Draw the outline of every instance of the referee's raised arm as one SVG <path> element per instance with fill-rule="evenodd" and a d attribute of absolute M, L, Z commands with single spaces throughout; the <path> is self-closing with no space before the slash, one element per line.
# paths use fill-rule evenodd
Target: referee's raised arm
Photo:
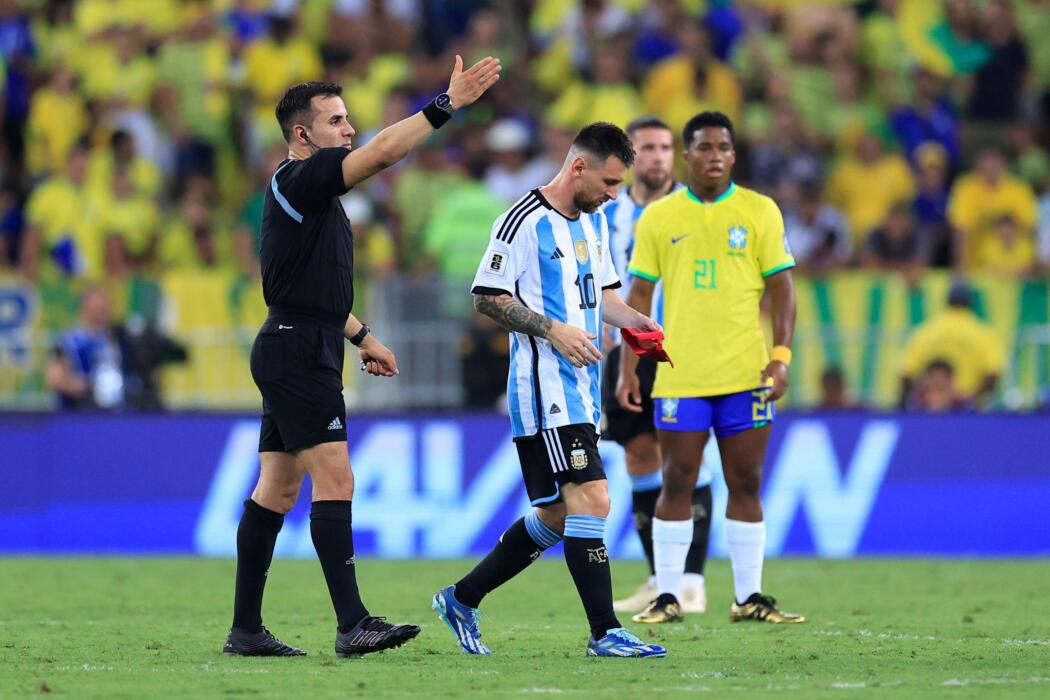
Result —
<path fill-rule="evenodd" d="M 448 120 L 456 109 L 472 104 L 499 79 L 501 68 L 500 59 L 486 56 L 464 72 L 462 57 L 457 55 L 447 92 L 434 100 L 421 111 L 382 130 L 368 144 L 354 151 L 342 161 L 343 180 L 347 188 L 398 162 Z"/>

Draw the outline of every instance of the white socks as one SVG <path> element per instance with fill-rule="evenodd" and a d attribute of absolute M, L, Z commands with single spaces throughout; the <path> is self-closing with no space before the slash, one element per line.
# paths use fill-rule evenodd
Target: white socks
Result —
<path fill-rule="evenodd" d="M 726 535 L 733 573 L 736 603 L 743 603 L 754 593 L 760 593 L 765 542 L 765 522 L 747 522 L 726 519 Z M 654 520 L 654 543 L 656 539 L 656 525 Z M 659 577 L 659 565 L 656 571 Z"/>
<path fill-rule="evenodd" d="M 687 555 L 693 536 L 693 523 L 691 519 L 679 521 L 671 521 L 653 518 L 652 533 L 654 552 L 654 566 L 658 594 L 670 593 L 677 597 L 680 596 L 684 568 Z"/>
<path fill-rule="evenodd" d="M 682 580 L 682 591 L 694 590 L 700 593 L 705 593 L 705 580 L 704 575 L 695 573 L 684 573 Z"/>

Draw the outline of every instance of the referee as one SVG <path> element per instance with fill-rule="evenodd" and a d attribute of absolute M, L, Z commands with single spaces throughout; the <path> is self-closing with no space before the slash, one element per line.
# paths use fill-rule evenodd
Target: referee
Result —
<path fill-rule="evenodd" d="M 368 613 L 358 592 L 351 527 L 351 505 L 354 483 L 348 455 L 345 407 L 342 392 L 344 337 L 359 349 L 362 372 L 390 378 L 398 373 L 395 356 L 353 314 L 353 233 L 337 197 L 367 178 L 399 161 L 451 118 L 453 110 L 472 104 L 500 78 L 500 60 L 488 56 L 464 72 L 462 58 L 457 56 L 447 92 L 437 96 L 422 111 L 385 129 L 361 149 L 351 150 L 352 129 L 338 84 L 311 82 L 291 86 L 276 107 L 276 116 L 289 147 L 288 156 L 275 171 L 265 194 L 261 249 L 263 293 L 270 312 L 251 349 L 251 372 L 264 400 L 260 440 L 260 476 L 251 497 L 245 501 L 237 536 L 237 564 L 233 624 L 223 649 L 226 655 L 259 656 L 298 656 L 306 653 L 281 642 L 261 624 L 262 595 L 276 540 L 286 514 L 295 504 L 305 473 L 312 481 L 311 533 L 337 617 L 336 654 L 344 658 L 400 646 L 420 633 L 419 626 L 390 624 Z"/>

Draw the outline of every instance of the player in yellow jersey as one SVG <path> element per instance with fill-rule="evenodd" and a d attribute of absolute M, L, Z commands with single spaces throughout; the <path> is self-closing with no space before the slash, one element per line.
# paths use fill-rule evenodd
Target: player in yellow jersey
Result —
<path fill-rule="evenodd" d="M 733 123 L 720 112 L 704 112 L 692 118 L 682 131 L 689 185 L 648 206 L 637 223 L 633 253 L 628 269 L 632 277 L 628 304 L 638 310 L 649 310 L 656 282 L 663 281 L 665 346 L 675 365 L 660 364 L 653 389 L 657 435 L 662 457 L 663 482 L 653 525 L 654 558 L 658 598 L 634 620 L 653 623 L 682 620 L 681 607 L 677 598 L 687 550 L 692 539 L 691 498 L 703 452 L 711 429 L 717 438 L 729 493 L 726 528 L 736 596 L 729 615 L 732 621 L 804 622 L 804 617 L 780 611 L 774 598 L 763 594 L 761 584 L 765 537 L 760 491 L 761 473 L 776 402 L 787 391 L 795 317 L 795 297 L 790 269 L 796 265 L 786 239 L 781 212 L 771 198 L 735 185 L 730 177 L 735 160 Z M 627 410 L 641 410 L 634 353 L 622 353 L 617 398 Z M 770 358 L 760 324 L 759 301 L 767 288 L 772 301 L 774 348 Z"/>

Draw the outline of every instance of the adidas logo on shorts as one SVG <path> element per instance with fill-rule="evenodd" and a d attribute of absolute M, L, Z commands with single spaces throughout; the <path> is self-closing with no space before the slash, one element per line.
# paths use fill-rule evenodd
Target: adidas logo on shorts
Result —
<path fill-rule="evenodd" d="M 342 422 L 338 416 L 332 420 L 328 426 L 327 430 L 339 430 L 343 428 Z"/>

